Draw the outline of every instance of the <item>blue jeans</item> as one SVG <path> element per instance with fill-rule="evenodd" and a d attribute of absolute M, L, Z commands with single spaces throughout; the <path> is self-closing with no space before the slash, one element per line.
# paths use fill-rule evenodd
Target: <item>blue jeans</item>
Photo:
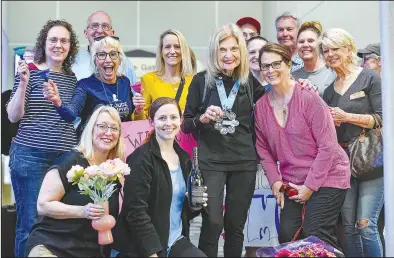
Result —
<path fill-rule="evenodd" d="M 24 255 L 26 242 L 31 229 L 34 224 L 37 213 L 37 200 L 42 181 L 48 169 L 63 152 L 50 152 L 26 146 L 20 144 L 12 143 L 10 151 L 10 165 L 12 183 L 16 204 L 17 218 L 16 227 L 15 248 L 14 252 L 16 257 L 23 257 Z"/>
<path fill-rule="evenodd" d="M 348 190 L 342 210 L 342 220 L 344 228 L 344 252 L 346 257 L 383 257 L 383 250 L 378 229 L 377 223 L 380 212 L 381 212 L 384 200 L 384 184 L 383 177 L 368 181 L 361 182 L 352 177 L 351 180 L 351 189 Z M 360 225 L 360 220 L 367 220 L 367 225 Z"/>

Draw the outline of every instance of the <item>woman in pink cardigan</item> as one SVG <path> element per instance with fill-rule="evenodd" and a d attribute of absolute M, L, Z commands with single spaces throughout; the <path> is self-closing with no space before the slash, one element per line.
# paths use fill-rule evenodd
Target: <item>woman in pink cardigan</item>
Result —
<path fill-rule="evenodd" d="M 278 43 L 267 43 L 259 52 L 260 68 L 271 87 L 269 93 L 260 98 L 255 107 L 255 117 L 256 147 L 274 196 L 281 207 L 279 243 L 284 243 L 292 240 L 303 223 L 302 233 L 298 238 L 314 235 L 336 248 L 340 250 L 335 231 L 337 221 L 347 190 L 350 186 L 350 173 L 349 160 L 345 152 L 338 144 L 334 124 L 327 105 L 315 92 L 306 91 L 296 86 L 297 82 L 291 79 L 290 72 L 291 56 L 287 49 Z M 289 185 L 298 191 L 294 195 L 283 193 L 282 185 Z"/>

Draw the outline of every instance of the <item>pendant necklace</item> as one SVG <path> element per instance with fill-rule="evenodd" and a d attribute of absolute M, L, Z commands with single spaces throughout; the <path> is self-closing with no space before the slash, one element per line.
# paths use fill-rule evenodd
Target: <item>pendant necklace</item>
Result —
<path fill-rule="evenodd" d="M 276 106 L 277 107 L 280 109 L 278 110 L 282 113 L 283 117 L 283 121 L 281 122 L 283 122 L 282 126 L 284 126 L 286 122 L 286 120 L 288 113 L 288 108 L 287 104 L 282 105 L 282 107 L 279 107 L 278 106 L 276 101 L 275 101 L 272 91 L 270 91 L 270 98 L 274 107 L 274 111 Z"/>
<path fill-rule="evenodd" d="M 118 99 L 117 97 L 119 96 L 118 93 L 118 79 L 116 82 L 116 90 L 117 94 L 116 95 L 114 94 L 112 95 L 113 99 L 113 103 L 114 102 L 118 101 Z M 100 80 L 103 88 L 103 90 L 108 101 L 108 104 L 111 104 L 112 103 L 108 97 L 108 96 L 105 89 L 103 81 Z"/>

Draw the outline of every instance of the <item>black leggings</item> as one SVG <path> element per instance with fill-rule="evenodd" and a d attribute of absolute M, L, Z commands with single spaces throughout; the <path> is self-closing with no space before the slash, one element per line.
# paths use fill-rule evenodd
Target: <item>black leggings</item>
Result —
<path fill-rule="evenodd" d="M 218 249 L 218 241 L 224 227 L 225 234 L 224 253 L 224 257 L 241 257 L 242 253 L 244 237 L 243 231 L 247 216 L 248 210 L 250 206 L 255 186 L 256 172 L 234 172 L 212 171 L 206 171 L 202 170 L 202 175 L 206 185 L 209 198 L 206 206 L 202 211 L 202 224 L 199 242 L 199 248 L 209 257 L 217 257 Z M 226 209 L 224 217 L 222 207 L 223 203 L 224 189 L 226 184 L 226 197 L 225 201 Z"/>
<path fill-rule="evenodd" d="M 298 239 L 314 235 L 339 250 L 342 250 L 340 249 L 336 235 L 336 227 L 343 203 L 346 195 L 347 189 L 340 189 L 334 188 L 322 187 L 316 192 L 314 192 L 306 204 L 306 211 L 304 219 L 303 230 Z M 280 218 L 280 225 L 279 242 L 283 243 L 291 241 L 297 230 L 301 227 L 302 219 L 302 211 L 303 205 L 299 204 L 285 196 L 285 200 L 284 207 L 281 211 Z"/>

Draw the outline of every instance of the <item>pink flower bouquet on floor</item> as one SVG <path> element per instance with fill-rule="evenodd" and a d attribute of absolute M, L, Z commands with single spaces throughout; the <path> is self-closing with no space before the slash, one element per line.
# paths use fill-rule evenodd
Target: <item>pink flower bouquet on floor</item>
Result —
<path fill-rule="evenodd" d="M 343 254 L 338 250 L 327 244 L 318 238 L 314 236 L 309 237 L 301 240 L 281 244 L 275 247 L 267 247 L 259 248 L 256 252 L 256 257 L 332 257 L 343 256 Z"/>
<path fill-rule="evenodd" d="M 124 176 L 130 174 L 130 169 L 128 165 L 119 159 L 118 158 L 113 160 L 108 160 L 102 163 L 98 166 L 94 165 L 84 168 L 79 165 L 72 166 L 70 170 L 66 174 L 68 181 L 74 185 L 78 184 L 80 194 L 89 196 L 95 204 L 99 204 L 103 206 L 104 210 L 104 215 L 99 219 L 92 221 L 92 227 L 99 232 L 98 239 L 99 244 L 104 245 L 109 244 L 113 242 L 111 231 L 115 224 L 115 220 L 113 216 L 109 215 L 109 209 L 108 200 L 117 189 L 115 187 L 117 181 L 123 182 Z"/>

